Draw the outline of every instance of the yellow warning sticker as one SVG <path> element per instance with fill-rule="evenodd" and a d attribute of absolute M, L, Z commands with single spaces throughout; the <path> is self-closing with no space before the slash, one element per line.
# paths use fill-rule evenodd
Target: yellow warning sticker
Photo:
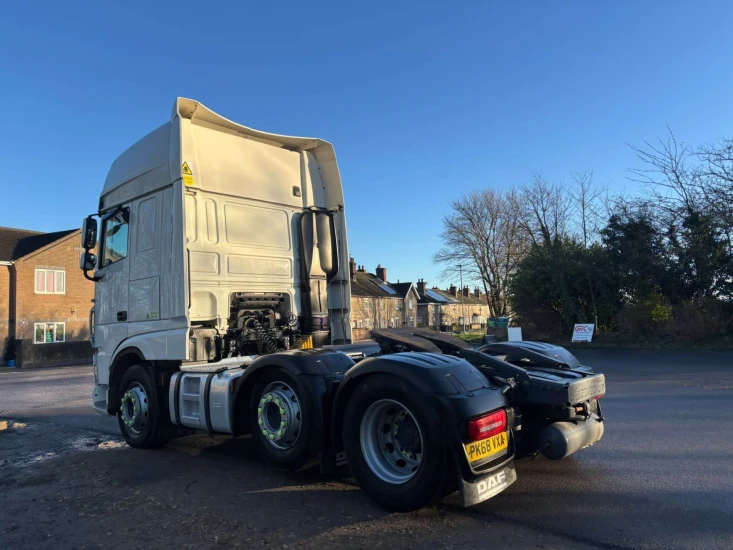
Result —
<path fill-rule="evenodd" d="M 194 180 L 192 171 L 189 166 L 187 162 L 183 162 L 181 170 L 182 172 L 184 184 L 187 186 L 194 186 Z"/>

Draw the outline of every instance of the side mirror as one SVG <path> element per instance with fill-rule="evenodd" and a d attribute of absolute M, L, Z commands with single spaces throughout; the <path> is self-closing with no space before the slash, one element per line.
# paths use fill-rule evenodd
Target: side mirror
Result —
<path fill-rule="evenodd" d="M 86 272 L 91 271 L 95 269 L 97 264 L 97 256 L 89 251 L 81 252 L 80 259 L 80 269 Z"/>
<path fill-rule="evenodd" d="M 97 243 L 97 232 L 98 228 L 97 221 L 94 217 L 90 216 L 84 219 L 81 230 L 82 248 L 89 250 L 94 248 Z"/>

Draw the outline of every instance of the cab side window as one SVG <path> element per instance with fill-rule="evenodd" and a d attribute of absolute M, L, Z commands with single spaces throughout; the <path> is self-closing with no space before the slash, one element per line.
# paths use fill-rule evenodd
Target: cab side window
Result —
<path fill-rule="evenodd" d="M 129 209 L 123 209 L 105 220 L 103 230 L 102 268 L 123 259 L 127 256 L 128 248 L 128 243 Z"/>

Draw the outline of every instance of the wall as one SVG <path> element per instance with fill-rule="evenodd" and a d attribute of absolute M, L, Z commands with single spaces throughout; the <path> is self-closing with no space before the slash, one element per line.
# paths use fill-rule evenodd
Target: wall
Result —
<path fill-rule="evenodd" d="M 419 322 L 418 315 L 418 305 L 419 297 L 415 289 L 412 287 L 403 301 L 403 326 L 412 327 L 417 327 Z M 409 306 L 412 300 L 412 310 Z"/>
<path fill-rule="evenodd" d="M 15 264 L 16 276 L 16 308 L 16 339 L 34 341 L 34 323 L 54 321 L 66 323 L 66 342 L 89 340 L 88 319 L 94 293 L 94 284 L 85 279 L 79 267 L 79 233 L 75 232 L 43 249 L 17 260 Z M 65 294 L 35 294 L 35 268 L 61 269 L 65 271 Z M 36 347 L 50 346 L 52 344 L 35 344 Z"/>
<path fill-rule="evenodd" d="M 0 365 L 4 364 L 4 358 L 7 346 L 7 339 L 10 333 L 10 326 L 11 322 L 10 315 L 10 284 L 11 266 L 0 265 Z"/>
<path fill-rule="evenodd" d="M 368 339 L 370 330 L 377 328 L 399 327 L 404 325 L 403 318 L 404 313 L 402 308 L 403 300 L 399 298 L 392 298 L 382 297 L 378 298 L 357 296 L 351 295 L 351 317 L 353 337 L 354 341 Z"/>
<path fill-rule="evenodd" d="M 477 315 L 481 320 L 480 324 L 485 326 L 488 313 L 488 306 L 484 305 L 464 304 L 462 307 L 461 304 L 451 304 L 449 305 L 444 305 L 442 315 L 444 324 L 451 325 L 459 325 L 461 316 L 465 315 L 466 319 L 465 321 L 466 325 L 470 325 L 474 315 Z"/>
<path fill-rule="evenodd" d="M 420 308 L 421 323 L 425 326 L 435 329 L 440 329 L 441 325 L 446 325 L 448 329 L 457 328 L 462 314 L 465 314 L 467 328 L 485 328 L 489 311 L 487 305 L 467 304 L 444 304 L 440 305 L 436 304 L 422 304 Z M 479 323 L 481 327 L 476 326 L 470 327 L 471 322 L 474 314 L 481 318 Z"/>
<path fill-rule="evenodd" d="M 15 344 L 16 350 L 16 367 L 60 366 L 66 364 L 80 364 L 91 363 L 93 350 L 89 341 L 75 341 L 40 345 L 34 344 L 32 340 L 16 340 Z"/>

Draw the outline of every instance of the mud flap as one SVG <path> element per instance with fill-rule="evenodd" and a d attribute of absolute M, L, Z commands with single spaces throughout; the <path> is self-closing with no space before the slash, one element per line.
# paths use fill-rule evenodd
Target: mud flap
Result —
<path fill-rule="evenodd" d="M 517 478 L 514 464 L 513 462 L 499 470 L 483 477 L 473 482 L 468 482 L 461 479 L 461 506 L 466 507 L 471 506 L 484 501 L 498 494 L 515 482 Z"/>

